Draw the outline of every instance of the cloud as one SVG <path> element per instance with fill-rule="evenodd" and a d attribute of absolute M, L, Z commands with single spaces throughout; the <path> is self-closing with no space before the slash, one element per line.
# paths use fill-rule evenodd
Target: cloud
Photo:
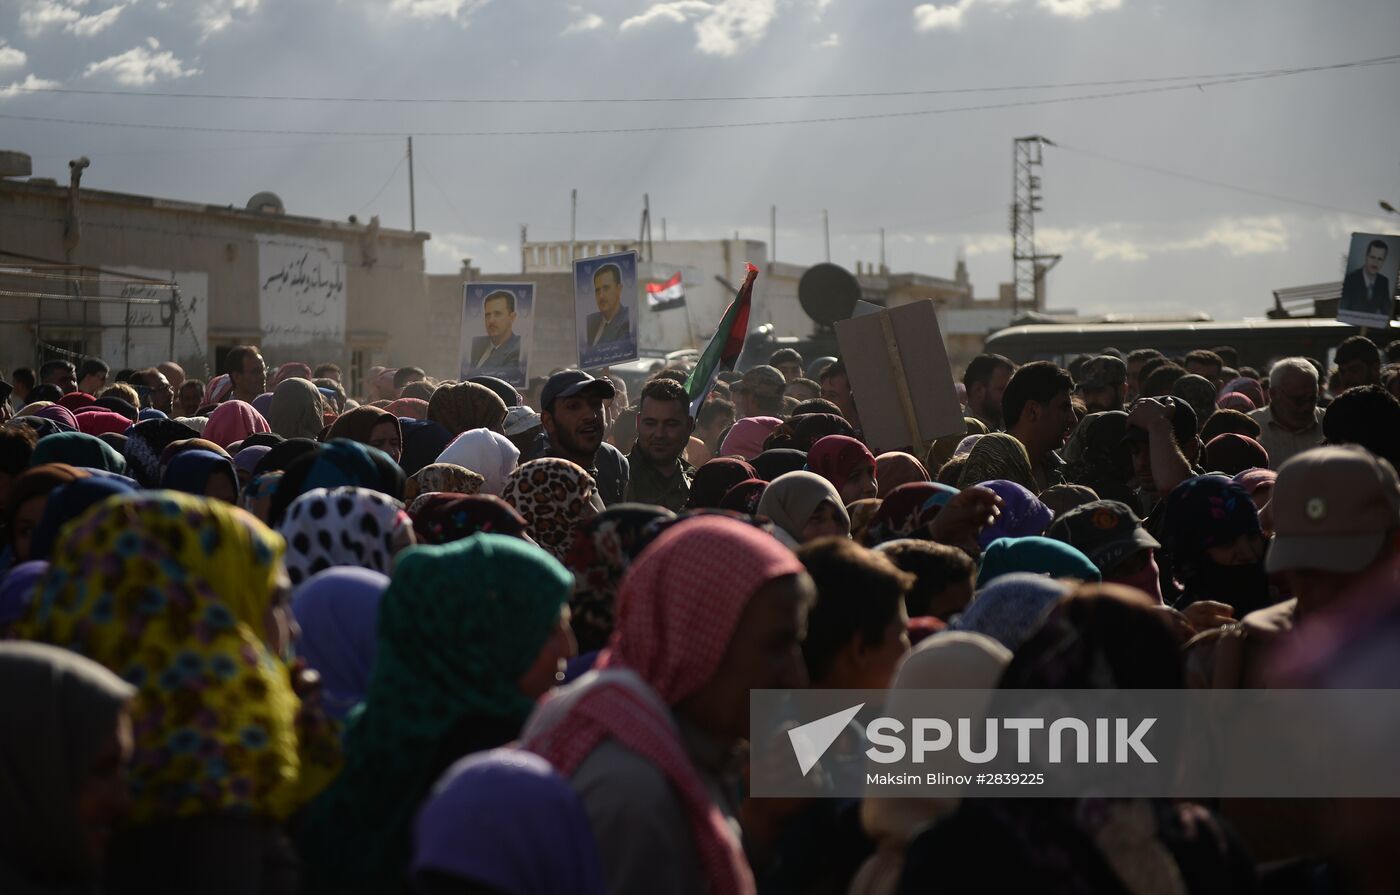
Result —
<path fill-rule="evenodd" d="M 6 45 L 3 40 L 0 40 L 0 70 L 12 68 L 20 68 L 27 64 L 27 54 L 23 51 L 17 48 Z"/>
<path fill-rule="evenodd" d="M 85 0 L 77 0 L 71 5 L 51 0 L 30 0 L 19 15 L 19 24 L 30 37 L 37 36 L 51 26 L 66 26 L 78 21 L 83 15 L 74 7 L 84 5 Z"/>
<path fill-rule="evenodd" d="M 605 24 L 605 20 L 600 16 L 594 13 L 584 13 L 578 19 L 567 26 L 564 30 L 564 34 L 582 33 L 599 29 Z M 579 7 L 572 7 L 575 14 L 583 12 Z"/>
<path fill-rule="evenodd" d="M 1115 11 L 1122 7 L 1122 0 L 1037 0 L 1038 7 L 1047 11 L 1054 15 L 1076 19 L 1084 18 L 1099 12 Z"/>
<path fill-rule="evenodd" d="M 189 68 L 171 52 L 167 50 L 157 52 L 160 43 L 153 37 L 149 37 L 145 46 L 137 46 L 123 53 L 88 65 L 83 76 L 110 75 L 119 84 L 126 86 L 144 86 L 163 80 L 172 80 L 200 74 L 200 69 Z"/>
<path fill-rule="evenodd" d="M 916 6 L 913 11 L 916 29 L 922 31 L 945 29 L 955 30 L 962 27 L 964 15 L 978 0 L 957 0 L 956 4 L 938 5 L 927 3 Z"/>
<path fill-rule="evenodd" d="M 826 38 L 814 45 L 817 48 L 837 48 L 840 44 L 840 37 L 838 33 L 832 31 Z"/>
<path fill-rule="evenodd" d="M 39 78 L 32 74 L 27 74 L 23 81 L 13 83 L 5 87 L 0 87 L 0 99 L 6 99 L 32 90 L 56 88 L 61 86 L 60 82 Z"/>
<path fill-rule="evenodd" d="M 202 33 L 201 39 L 205 39 L 229 26 L 237 16 L 251 17 L 260 6 L 260 0 L 205 0 L 199 10 L 196 17 Z"/>
<path fill-rule="evenodd" d="M 390 13 L 402 13 L 413 19 L 428 20 L 443 18 L 456 22 L 465 27 L 475 13 L 488 4 L 491 0 L 392 0 L 389 9 Z"/>
<path fill-rule="evenodd" d="M 1088 259 L 1097 262 L 1137 263 L 1160 255 L 1220 250 L 1233 257 L 1284 253 L 1291 243 L 1288 223 L 1280 215 L 1262 217 L 1220 218 L 1196 228 L 1199 234 L 1180 238 L 1143 234 L 1140 227 L 1123 223 L 1111 223 L 1098 226 L 1070 228 L 1040 227 L 1037 231 L 1037 249 L 1041 252 Z M 961 237 L 967 256 L 1010 253 L 1010 237 L 1004 234 L 990 233 Z M 938 235 L 925 236 L 925 241 L 932 244 L 938 240 Z"/>
<path fill-rule="evenodd" d="M 777 15 L 777 0 L 669 0 L 669 2 L 655 3 L 639 14 L 623 21 L 619 29 L 624 31 L 664 22 L 675 23 L 694 22 L 697 49 L 702 53 L 721 56 L 732 56 L 762 40 Z"/>
<path fill-rule="evenodd" d="M 1202 236 L 1170 243 L 1164 247 L 1169 251 L 1196 250 L 1210 248 L 1221 248 L 1233 256 L 1283 253 L 1289 248 L 1289 230 L 1283 219 L 1278 216 L 1263 217 L 1226 218 L 1211 226 Z"/>
<path fill-rule="evenodd" d="M 127 3 L 118 3 L 99 13 L 82 17 L 66 25 L 64 30 L 81 37 L 89 37 L 100 33 L 115 23 L 118 17 L 126 7 Z"/>

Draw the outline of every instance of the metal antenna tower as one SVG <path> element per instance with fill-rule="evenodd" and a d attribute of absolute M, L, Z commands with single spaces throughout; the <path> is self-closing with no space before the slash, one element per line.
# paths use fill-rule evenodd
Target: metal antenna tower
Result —
<path fill-rule="evenodd" d="M 1024 307 L 1043 311 L 1044 276 L 1061 259 L 1060 255 L 1036 254 L 1034 215 L 1041 210 L 1041 177 L 1034 172 L 1042 165 L 1042 146 L 1056 146 L 1050 139 L 1038 135 L 1014 139 L 1013 196 L 1010 225 L 1012 240 L 1014 287 L 1013 313 Z"/>

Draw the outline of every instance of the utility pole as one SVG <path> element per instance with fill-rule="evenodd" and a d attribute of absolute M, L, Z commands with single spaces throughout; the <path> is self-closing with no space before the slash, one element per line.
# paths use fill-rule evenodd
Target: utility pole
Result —
<path fill-rule="evenodd" d="M 776 262 L 777 258 L 776 253 L 776 205 L 770 205 L 770 262 Z"/>
<path fill-rule="evenodd" d="M 663 235 L 663 243 L 668 241 L 667 232 L 667 222 L 665 216 L 661 220 L 661 224 Z"/>
<path fill-rule="evenodd" d="M 528 237 L 526 224 L 520 224 L 520 231 L 521 270 L 522 274 L 526 273 L 526 266 L 527 268 L 526 258 Z"/>
<path fill-rule="evenodd" d="M 880 242 L 879 265 L 880 274 L 884 276 L 887 272 L 886 257 L 886 249 L 885 228 L 881 227 L 879 231 Z"/>
<path fill-rule="evenodd" d="M 1034 215 L 1041 210 L 1041 177 L 1034 172 L 1042 165 L 1042 146 L 1055 146 L 1052 140 L 1036 135 L 1015 139 L 1013 158 L 1013 200 L 1010 225 L 1012 240 L 1014 293 L 1012 310 L 1015 314 L 1024 304 L 1035 310 L 1043 310 L 1043 281 L 1045 274 L 1061 259 L 1060 255 L 1038 254 L 1036 250 Z"/>
<path fill-rule="evenodd" d="M 829 226 L 829 218 L 827 209 L 822 209 L 822 216 L 825 253 L 825 259 L 828 264 L 831 260 Z"/>
<path fill-rule="evenodd" d="M 408 135 L 407 142 L 408 178 L 409 182 L 410 222 L 410 232 L 416 232 L 416 208 L 414 178 L 413 149 L 413 144 L 412 137 Z"/>
<path fill-rule="evenodd" d="M 576 228 L 577 206 L 577 188 L 571 190 L 571 210 L 570 233 L 570 264 L 576 257 Z"/>
<path fill-rule="evenodd" d="M 654 260 L 654 253 L 649 205 L 649 194 L 644 194 L 638 245 L 639 253 L 645 260 L 650 261 Z"/>

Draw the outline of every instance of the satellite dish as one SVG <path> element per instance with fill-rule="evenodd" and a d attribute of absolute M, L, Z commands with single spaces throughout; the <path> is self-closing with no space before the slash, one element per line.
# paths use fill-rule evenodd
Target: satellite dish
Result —
<path fill-rule="evenodd" d="M 802 276 L 798 285 L 799 301 L 805 313 L 818 324 L 829 326 L 840 320 L 848 319 L 854 310 L 861 294 L 859 283 L 849 271 L 838 265 L 828 262 L 812 266 Z"/>
<path fill-rule="evenodd" d="M 271 214 L 284 214 L 285 207 L 281 199 L 274 193 L 265 191 L 257 193 L 249 199 L 246 208 L 250 211 Z"/>

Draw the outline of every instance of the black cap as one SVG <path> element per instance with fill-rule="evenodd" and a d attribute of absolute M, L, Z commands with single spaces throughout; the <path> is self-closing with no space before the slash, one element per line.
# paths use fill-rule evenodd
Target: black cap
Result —
<path fill-rule="evenodd" d="M 1069 511 L 1053 522 L 1046 533 L 1047 537 L 1067 543 L 1081 551 L 1103 572 L 1107 572 L 1130 555 L 1144 548 L 1158 549 L 1162 545 L 1141 526 L 1141 521 L 1126 504 L 1117 501 L 1102 500 L 1084 504 Z"/>
<path fill-rule="evenodd" d="M 551 375 L 541 393 L 541 410 L 551 412 L 555 399 L 570 397 L 589 391 L 595 392 L 605 400 L 613 398 L 615 394 L 615 388 L 608 380 L 595 378 L 583 370 L 565 370 Z"/>
<path fill-rule="evenodd" d="M 1155 401 L 1160 404 L 1170 405 L 1175 408 L 1171 416 L 1174 439 L 1178 447 L 1188 447 L 1197 434 L 1197 416 L 1193 408 L 1185 400 L 1178 396 L 1166 396 L 1154 398 L 1143 398 L 1139 401 Z M 1146 430 L 1133 425 L 1129 425 L 1123 438 L 1123 442 L 1147 441 L 1149 436 Z"/>

